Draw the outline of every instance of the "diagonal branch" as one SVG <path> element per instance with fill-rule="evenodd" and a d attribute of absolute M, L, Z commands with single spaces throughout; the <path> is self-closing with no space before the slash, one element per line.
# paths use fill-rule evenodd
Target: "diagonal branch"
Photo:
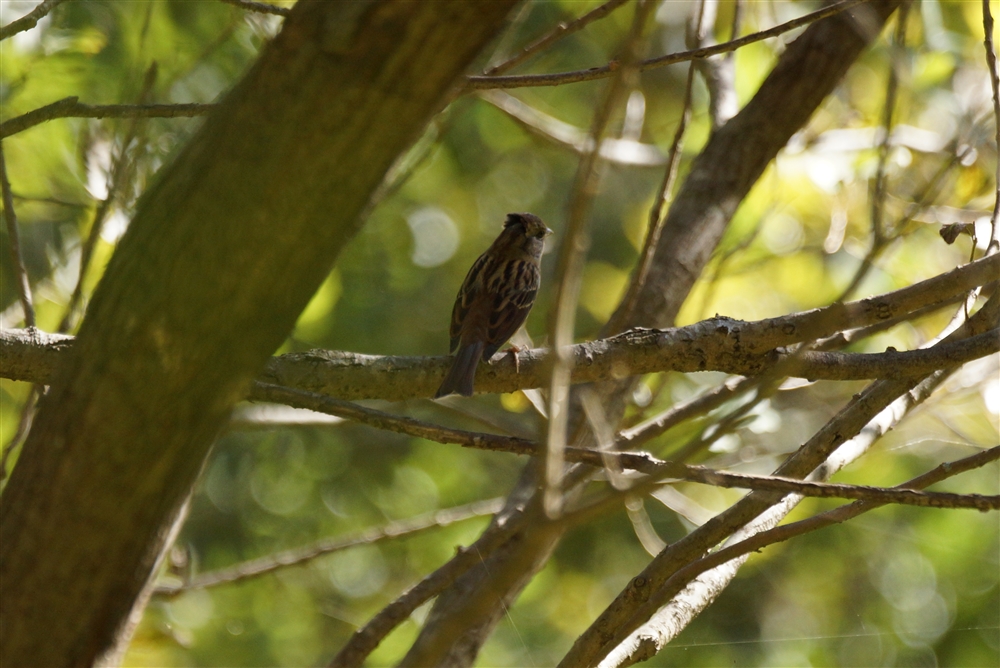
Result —
<path fill-rule="evenodd" d="M 158 587 L 153 593 L 165 596 L 175 596 L 189 590 L 207 588 L 254 578 L 285 567 L 304 564 L 318 557 L 353 547 L 380 542 L 384 540 L 409 537 L 470 519 L 493 515 L 502 508 L 503 500 L 498 498 L 440 510 L 420 516 L 396 522 L 386 526 L 374 528 L 352 536 L 321 540 L 304 547 L 288 550 L 249 561 L 239 563 L 229 567 L 203 573 L 179 585 Z"/>
<path fill-rule="evenodd" d="M 644 60 L 640 64 L 640 70 L 644 71 L 673 64 L 695 60 L 733 51 L 749 44 L 771 38 L 809 24 L 838 14 L 872 0 L 845 0 L 771 28 L 733 40 L 707 47 L 690 50 Z M 484 76 L 469 76 L 466 80 L 467 87 L 474 89 L 509 88 L 551 86 L 594 80 L 609 77 L 618 69 L 618 63 L 614 61 L 603 66 L 582 70 L 550 74 L 530 75 Z"/>
<path fill-rule="evenodd" d="M 568 22 L 561 22 L 547 33 L 522 49 L 519 53 L 505 61 L 492 67 L 483 72 L 483 76 L 495 76 L 514 68 L 536 55 L 558 41 L 581 30 L 591 23 L 604 17 L 630 0 L 609 0 L 581 17 Z"/>
<path fill-rule="evenodd" d="M 57 6 L 69 0 L 44 0 L 26 15 L 0 28 L 0 40 L 4 40 L 15 34 L 32 29 L 38 22 L 52 11 Z"/>
<path fill-rule="evenodd" d="M 13 201 L 13 196 L 8 177 L 4 150 L 0 142 L 0 190 L 2 194 L 3 212 L 9 239 L 11 258 L 19 298 L 21 303 L 25 324 L 29 329 L 34 328 L 36 324 L 31 288 L 20 247 L 20 238 L 16 214 Z"/>
<path fill-rule="evenodd" d="M 474 544 L 466 548 L 459 548 L 453 558 L 377 613 L 366 625 L 356 631 L 330 664 L 330 668 L 349 668 L 362 665 L 364 660 L 394 628 L 407 619 L 416 608 L 440 593 L 502 546 L 519 527 L 519 523 L 500 514 Z"/>

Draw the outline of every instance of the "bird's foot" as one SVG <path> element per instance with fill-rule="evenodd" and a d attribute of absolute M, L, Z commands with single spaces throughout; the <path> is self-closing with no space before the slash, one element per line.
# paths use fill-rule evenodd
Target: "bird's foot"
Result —
<path fill-rule="evenodd" d="M 515 373 L 519 375 L 519 354 L 522 349 L 517 346 L 512 344 L 507 350 L 506 352 L 510 353 L 513 357 L 515 368 Z"/>

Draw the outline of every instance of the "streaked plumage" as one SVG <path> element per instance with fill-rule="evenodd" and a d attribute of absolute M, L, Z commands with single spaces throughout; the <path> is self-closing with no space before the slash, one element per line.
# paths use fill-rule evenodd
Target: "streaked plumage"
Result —
<path fill-rule="evenodd" d="M 453 309 L 450 330 L 450 350 L 456 353 L 452 366 L 435 396 L 439 397 L 455 392 L 471 397 L 476 369 L 481 359 L 489 360 L 524 322 L 533 304 L 540 282 L 540 260 L 544 245 L 544 239 L 552 231 L 536 216 L 529 213 L 512 213 L 507 216 L 502 232 L 489 248 L 473 264 L 458 293 Z"/>

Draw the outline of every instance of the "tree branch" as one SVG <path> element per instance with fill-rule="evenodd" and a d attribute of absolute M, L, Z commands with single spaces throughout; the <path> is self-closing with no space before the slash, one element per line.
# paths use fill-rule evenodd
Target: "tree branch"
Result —
<path fill-rule="evenodd" d="M 996 334 L 988 331 L 963 340 L 956 340 L 930 348 L 903 352 L 857 353 L 777 350 L 785 346 L 894 317 L 909 310 L 923 310 L 921 299 L 948 301 L 949 297 L 987 282 L 1000 264 L 1000 255 L 995 254 L 902 290 L 845 305 L 837 304 L 808 312 L 751 322 L 719 317 L 684 327 L 662 330 L 636 329 L 617 336 L 572 346 L 574 384 L 669 370 L 687 372 L 712 370 L 751 376 L 787 359 L 788 375 L 814 379 L 845 380 L 918 376 L 937 368 L 958 364 L 990 354 L 998 348 Z M 373 356 L 346 352 L 318 350 L 272 357 L 259 381 L 350 399 L 375 398 L 392 400 L 431 395 L 450 361 L 445 357 Z M 0 377 L 47 384 L 60 356 L 70 349 L 71 338 L 13 329 L 0 331 Z M 476 380 L 482 392 L 509 392 L 543 385 L 548 354 L 543 348 L 519 352 L 519 370 L 509 356 L 500 356 L 481 368 Z"/>
<path fill-rule="evenodd" d="M 153 594 L 172 597 L 189 590 L 207 588 L 254 578 L 288 566 L 300 565 L 321 556 L 361 545 L 373 544 L 384 540 L 408 537 L 470 519 L 494 515 L 503 507 L 503 498 L 498 498 L 440 510 L 368 530 L 352 536 L 321 540 L 304 547 L 288 550 L 201 574 L 179 585 L 157 587 Z"/>
<path fill-rule="evenodd" d="M 497 517 L 475 543 L 465 548 L 459 548 L 453 558 L 377 613 L 366 625 L 356 631 L 330 664 L 330 668 L 351 668 L 362 665 L 364 660 L 393 629 L 408 618 L 416 608 L 440 593 L 502 546 L 521 525 L 501 515 Z"/>
<path fill-rule="evenodd" d="M 1000 332 L 994 329 L 969 338 L 938 344 L 932 348 L 878 353 L 851 353 L 818 351 L 790 352 L 782 350 L 758 354 L 734 350 L 741 344 L 755 345 L 755 338 L 742 336 L 732 320 L 716 318 L 688 327 L 665 330 L 633 330 L 609 339 L 573 345 L 571 351 L 575 364 L 571 381 L 576 384 L 665 371 L 719 371 L 746 376 L 758 374 L 775 364 L 787 362 L 786 375 L 816 380 L 852 380 L 917 377 L 943 367 L 959 365 L 1000 350 Z M 358 399 L 380 399 L 395 400 L 431 395 L 448 363 L 448 357 L 423 357 L 371 356 L 345 352 L 320 350 L 306 353 L 292 353 L 272 359 L 260 382 Z M 71 337 L 13 329 L 0 331 L 0 377 L 45 384 L 71 346 Z M 519 352 L 520 373 L 511 359 L 503 357 L 483 369 L 483 392 L 510 392 L 542 385 L 549 352 L 543 348 Z"/>
<path fill-rule="evenodd" d="M 640 64 L 641 71 L 693 60 L 733 51 L 749 44 L 776 36 L 831 16 L 835 15 L 872 0 L 845 0 L 763 31 L 747 35 L 741 38 L 707 47 L 690 50 L 644 60 Z M 594 80 L 610 76 L 618 68 L 618 63 L 614 61 L 603 66 L 582 70 L 558 73 L 534 75 L 470 76 L 466 78 L 466 87 L 474 89 L 509 88 L 551 86 Z"/>
<path fill-rule="evenodd" d="M 20 238 L 16 213 L 14 207 L 12 190 L 9 182 L 5 158 L 2 143 L 0 143 L 0 192 L 2 199 L 5 221 L 8 234 L 13 271 L 26 327 L 30 329 L 35 328 L 36 322 L 31 289 L 20 246 Z"/>
<path fill-rule="evenodd" d="M 57 6 L 69 0 L 44 0 L 26 15 L 0 28 L 0 41 L 4 40 L 15 34 L 31 29 Z"/>
<path fill-rule="evenodd" d="M 0 123 L 0 139 L 7 137 L 53 119 L 62 118 L 152 118 L 192 117 L 204 115 L 219 105 L 214 104 L 198 103 L 168 104 L 127 104 L 93 105 L 80 103 L 77 96 L 70 96 Z"/>
<path fill-rule="evenodd" d="M 982 6 L 983 16 L 985 57 L 990 78 L 994 119 L 994 137 L 996 146 L 1000 146 L 1000 77 L 998 73 L 996 51 L 994 47 L 993 34 L 994 22 L 990 8 L 989 0 L 983 0 Z M 998 224 L 1000 224 L 1000 159 L 995 165 L 994 203 L 990 219 L 991 227 L 990 237 L 987 248 L 987 252 L 995 252 L 1000 249 L 995 248 L 998 235 Z"/>
<path fill-rule="evenodd" d="M 531 133 L 580 154 L 585 154 L 592 151 L 593 141 L 587 132 L 542 112 L 511 95 L 499 90 L 486 90 L 478 93 L 478 97 L 505 113 Z M 600 143 L 599 156 L 603 160 L 620 164 L 644 167 L 660 166 L 666 163 L 667 159 L 655 145 L 642 143 L 637 141 L 606 136 Z"/>
<path fill-rule="evenodd" d="M 609 0 L 581 17 L 568 22 L 561 22 L 546 34 L 522 49 L 519 53 L 505 61 L 490 68 L 483 72 L 483 76 L 495 76 L 507 71 L 521 64 L 558 41 L 581 30 L 591 23 L 604 17 L 630 0 Z"/>

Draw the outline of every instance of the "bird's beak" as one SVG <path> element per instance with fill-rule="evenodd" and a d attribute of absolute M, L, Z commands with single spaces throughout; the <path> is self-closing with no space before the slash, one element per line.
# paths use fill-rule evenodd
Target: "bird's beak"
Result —
<path fill-rule="evenodd" d="M 554 233 L 553 230 L 547 227 L 545 229 L 545 237 L 547 237 L 553 234 Z"/>

